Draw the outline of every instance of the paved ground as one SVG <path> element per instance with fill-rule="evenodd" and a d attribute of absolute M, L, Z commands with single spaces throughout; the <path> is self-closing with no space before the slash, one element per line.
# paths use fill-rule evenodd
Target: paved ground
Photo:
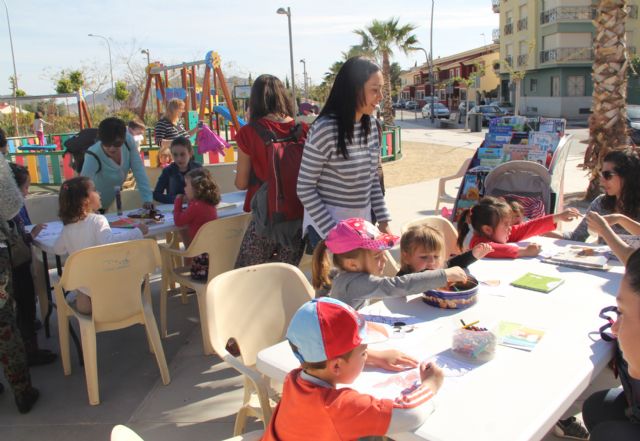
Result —
<path fill-rule="evenodd" d="M 49 441 L 86 440 L 107 440 L 112 426 L 119 423 L 131 426 L 149 441 L 184 439 L 208 441 L 225 439 L 231 436 L 234 418 L 242 397 L 242 379 L 215 357 L 204 357 L 201 352 L 201 340 L 195 299 L 191 298 L 189 304 L 183 306 L 175 296 L 169 300 L 168 314 L 170 335 L 163 343 L 172 378 L 172 383 L 165 387 L 160 383 L 157 367 L 147 348 L 143 330 L 139 327 L 98 335 L 99 377 L 102 405 L 88 406 L 83 372 L 73 351 L 73 374 L 65 378 L 59 363 L 32 369 L 33 382 L 42 391 L 42 398 L 30 414 L 20 415 L 15 408 L 11 394 L 6 392 L 0 396 L 0 440 L 35 441 L 45 438 Z M 402 175 L 402 170 L 411 170 L 411 184 L 402 185 L 400 178 L 393 177 L 386 198 L 393 217 L 391 228 L 399 232 L 402 224 L 420 216 L 434 214 L 438 179 L 430 179 L 437 167 L 449 167 L 456 171 L 460 164 L 478 145 L 483 135 L 466 133 L 460 130 L 428 130 L 426 120 L 400 122 L 406 147 L 404 160 L 385 167 L 390 176 Z M 584 151 L 584 144 L 574 143 L 565 171 L 565 193 L 578 193 L 586 188 L 585 174 L 577 168 Z M 58 351 L 56 325 L 54 321 L 50 340 L 40 336 L 43 346 Z M 158 304 L 159 277 L 153 283 L 154 305 Z M 597 378 L 597 383 L 605 385 L 611 381 L 607 375 Z M 585 130 L 570 131 L 577 138 L 585 138 Z M 451 182 L 448 192 L 455 193 L 456 182 Z M 253 424 L 251 428 L 259 428 L 260 424 Z M 551 435 L 545 441 L 555 440 Z"/>

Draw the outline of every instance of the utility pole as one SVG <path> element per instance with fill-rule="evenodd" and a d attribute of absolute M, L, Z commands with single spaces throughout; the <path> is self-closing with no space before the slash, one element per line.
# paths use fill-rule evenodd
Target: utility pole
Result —
<path fill-rule="evenodd" d="M 11 53 L 13 66 L 13 74 L 14 72 L 13 81 L 13 96 L 14 100 L 13 107 L 13 111 L 14 123 L 17 136 L 20 136 L 19 132 L 19 128 L 17 115 L 16 111 L 17 103 L 16 96 L 17 98 L 18 83 L 18 79 L 15 61 L 14 49 L 13 45 L 10 21 L 8 8 L 5 0 L 3 0 L 4 5 L 6 14 L 10 44 Z"/>
<path fill-rule="evenodd" d="M 433 90 L 433 82 L 434 78 L 433 77 L 433 24 L 434 4 L 434 0 L 432 0 L 430 28 L 430 50 L 429 71 L 430 81 Z M 431 95 L 431 107 L 432 111 L 430 115 L 430 120 L 432 125 L 434 122 L 434 111 L 433 113 L 434 105 L 434 92 Z"/>
<path fill-rule="evenodd" d="M 304 88 L 304 93 L 305 99 L 308 99 L 308 95 L 307 76 L 306 65 L 306 61 L 305 59 L 301 59 L 300 62 L 303 63 L 303 68 Z"/>

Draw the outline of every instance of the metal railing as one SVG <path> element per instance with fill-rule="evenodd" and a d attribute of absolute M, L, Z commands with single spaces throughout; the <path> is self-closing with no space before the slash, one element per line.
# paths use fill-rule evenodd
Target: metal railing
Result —
<path fill-rule="evenodd" d="M 517 25 L 517 30 L 520 31 L 527 30 L 528 28 L 528 17 L 525 17 L 518 20 Z"/>
<path fill-rule="evenodd" d="M 547 10 L 540 13 L 540 24 L 547 24 L 562 21 L 587 20 L 591 20 L 595 19 L 597 12 L 596 8 L 591 6 L 574 6 L 572 7 L 558 7 Z"/>
<path fill-rule="evenodd" d="M 517 64 L 518 66 L 522 66 L 527 65 L 528 61 L 528 54 L 522 54 L 517 57 Z"/>
<path fill-rule="evenodd" d="M 494 13 L 499 13 L 500 11 L 500 0 L 492 0 L 492 9 Z"/>
<path fill-rule="evenodd" d="M 492 38 L 494 43 L 498 43 L 500 39 L 500 29 L 493 29 L 492 34 Z"/>
<path fill-rule="evenodd" d="M 509 23 L 504 26 L 504 33 L 505 35 L 509 35 L 513 33 L 513 23 Z"/>
<path fill-rule="evenodd" d="M 574 48 L 559 48 L 542 51 L 540 53 L 540 63 L 559 62 L 591 62 L 594 58 L 594 53 L 592 47 L 582 47 L 578 48 L 572 47 Z"/>

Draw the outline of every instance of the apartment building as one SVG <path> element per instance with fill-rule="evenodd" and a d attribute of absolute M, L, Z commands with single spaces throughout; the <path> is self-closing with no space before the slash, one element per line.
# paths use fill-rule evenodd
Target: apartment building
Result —
<path fill-rule="evenodd" d="M 524 77 L 520 83 L 520 95 L 519 106 L 521 114 L 541 115 L 553 117 L 578 118 L 587 116 L 590 112 L 593 87 L 591 77 L 593 59 L 593 41 L 595 30 L 592 21 L 596 16 L 595 0 L 492 0 L 493 11 L 500 14 L 500 28 L 494 31 L 494 41 L 499 41 L 500 53 L 500 65 L 496 66 L 500 73 L 500 94 L 503 100 L 515 102 L 516 87 L 512 77 L 519 72 L 524 72 Z M 640 21 L 638 17 L 638 0 L 632 0 L 628 9 L 627 28 L 627 44 L 630 54 L 634 54 L 640 45 Z M 636 92 L 630 90 L 630 101 L 635 100 Z"/>
<path fill-rule="evenodd" d="M 456 110 L 460 102 L 466 100 L 467 93 L 471 102 L 481 102 L 482 100 L 497 99 L 498 93 L 499 79 L 493 65 L 499 61 L 499 44 L 490 44 L 478 48 L 433 60 L 433 71 L 434 75 L 433 88 L 429 80 L 429 68 L 427 63 L 402 72 L 400 76 L 402 87 L 399 98 L 406 100 L 415 100 L 422 106 L 433 92 L 436 98 L 452 110 Z M 475 82 L 468 87 L 462 82 L 454 80 L 458 78 L 467 79 L 471 77 L 474 72 L 485 72 L 481 75 L 477 74 Z"/>

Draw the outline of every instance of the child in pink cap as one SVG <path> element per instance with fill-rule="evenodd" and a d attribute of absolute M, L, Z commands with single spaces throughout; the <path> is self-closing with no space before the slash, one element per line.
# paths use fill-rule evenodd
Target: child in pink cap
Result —
<path fill-rule="evenodd" d="M 459 267 L 455 266 L 451 268 L 421 272 L 392 277 L 382 277 L 386 259 L 383 252 L 392 248 L 399 240 L 398 236 L 382 233 L 372 224 L 362 218 L 352 218 L 341 221 L 330 231 L 325 240 L 320 242 L 314 251 L 313 260 L 312 282 L 316 290 L 330 290 L 329 295 L 342 301 L 357 309 L 366 306 L 370 300 L 391 297 L 402 297 L 413 294 L 419 294 L 428 290 L 442 287 L 452 282 L 466 282 L 466 273 Z M 330 279 L 331 264 L 327 255 L 327 250 L 333 254 L 333 264 L 339 271 L 333 280 Z"/>
<path fill-rule="evenodd" d="M 375 324 L 365 322 L 355 310 L 344 303 L 334 299 L 325 297 L 307 302 L 296 313 L 291 321 L 286 336 L 296 357 L 300 360 L 301 367 L 290 372 L 284 383 L 282 397 L 263 436 L 262 441 L 328 441 L 339 440 L 354 441 L 366 436 L 377 436 L 411 431 L 422 425 L 433 410 L 432 398 L 441 386 L 444 377 L 442 371 L 434 363 L 422 363 L 415 374 L 416 382 L 394 399 L 379 399 L 347 387 L 338 388 L 337 384 L 351 384 L 360 375 L 367 360 L 367 345 L 387 339 L 379 329 L 374 328 Z"/>

